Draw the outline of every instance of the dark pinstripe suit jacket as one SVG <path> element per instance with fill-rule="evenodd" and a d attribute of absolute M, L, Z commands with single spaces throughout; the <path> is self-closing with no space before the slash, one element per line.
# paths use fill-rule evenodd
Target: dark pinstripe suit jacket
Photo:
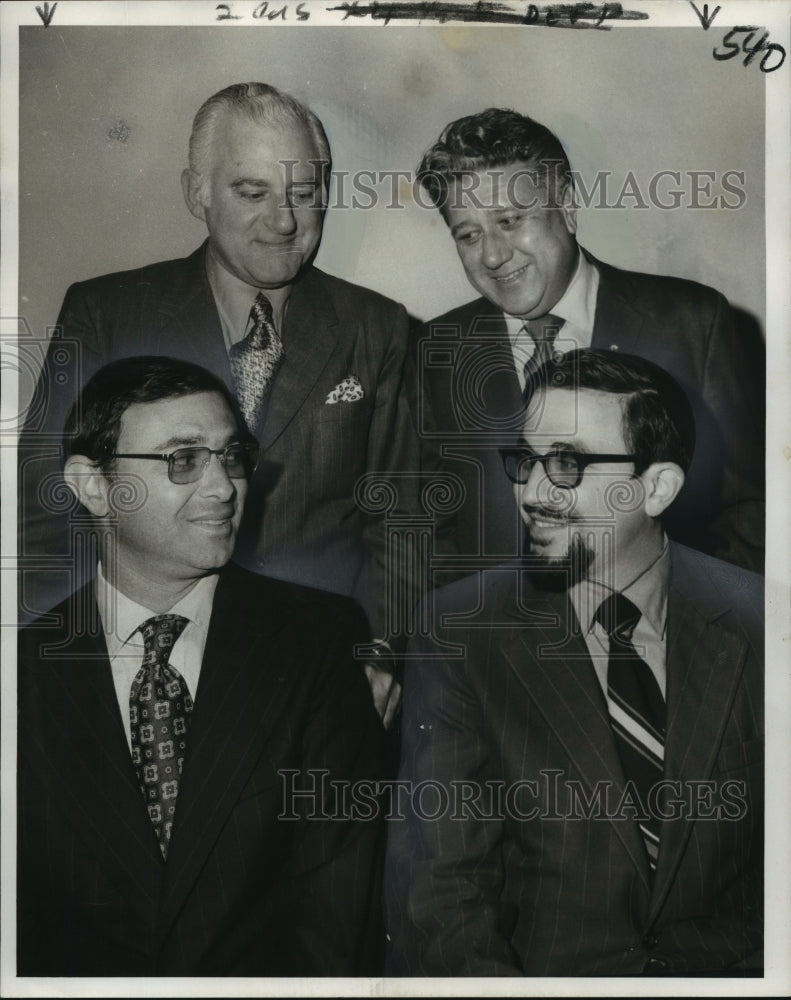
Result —
<path fill-rule="evenodd" d="M 350 657 L 351 643 L 363 637 L 362 614 L 352 601 L 227 568 L 218 584 L 197 694 L 168 860 L 164 863 L 135 776 L 100 628 L 90 591 L 75 595 L 61 611 L 70 628 L 33 625 L 19 634 L 18 974 L 22 975 L 342 975 L 377 972 L 381 943 L 379 910 L 381 827 L 378 821 L 321 820 L 321 784 L 318 798 L 296 802 L 297 820 L 278 819 L 286 801 L 279 769 L 327 769 L 335 779 L 379 776 L 381 729 L 363 676 Z M 320 819 L 305 819 L 315 801 Z"/>
<path fill-rule="evenodd" d="M 683 493 L 668 513 L 666 526 L 673 539 L 757 572 L 763 572 L 765 475 L 764 470 L 765 378 L 763 344 L 748 344 L 725 298 L 713 289 L 687 280 L 624 271 L 602 263 L 587 255 L 601 272 L 591 347 L 619 350 L 647 358 L 670 372 L 683 386 L 694 409 L 698 441 Z M 496 447 L 512 446 L 521 428 L 521 395 L 502 311 L 481 297 L 434 320 L 425 327 L 418 360 L 422 391 L 432 405 L 436 426 L 430 437 L 445 449 L 447 470 L 462 477 L 466 497 L 456 520 L 459 552 L 510 557 L 520 555 L 521 522 Z"/>
<path fill-rule="evenodd" d="M 248 497 L 236 558 L 253 571 L 356 597 L 368 613 L 374 636 L 385 637 L 386 518 L 417 510 L 419 460 L 413 368 L 405 365 L 408 320 L 404 308 L 376 293 L 309 268 L 292 289 L 283 332 L 285 359 L 271 392 L 266 419 L 259 435 L 263 457 Z M 67 292 L 58 321 L 62 335 L 52 340 L 22 443 L 21 478 L 24 555 L 58 557 L 70 568 L 67 517 L 63 515 L 58 456 L 65 415 L 83 382 L 102 365 L 118 358 L 141 354 L 165 354 L 202 364 L 233 385 L 219 318 L 206 274 L 203 247 L 188 257 L 74 284 Z M 64 586 L 65 577 L 28 569 L 24 575 L 23 600 L 40 615 L 85 581 Z M 367 472 L 408 473 L 391 479 L 395 495 L 392 503 L 375 502 L 364 512 L 355 501 L 355 485 Z M 356 375 L 366 394 L 360 401 L 325 405 L 326 396 L 348 375 Z"/>
<path fill-rule="evenodd" d="M 516 566 L 458 582 L 435 594 L 437 615 L 449 617 L 434 639 L 414 643 L 421 660 L 408 664 L 405 685 L 401 779 L 440 783 L 424 787 L 416 810 L 404 808 L 406 819 L 389 822 L 386 873 L 387 929 L 391 939 L 390 973 L 410 975 L 610 975 L 658 972 L 693 974 L 761 965 L 762 939 L 763 775 L 763 582 L 759 577 L 682 547 L 672 546 L 672 576 L 668 612 L 666 781 L 679 806 L 664 804 L 658 867 L 652 887 L 633 811 L 621 808 L 624 780 L 609 726 L 606 704 L 575 617 L 566 610 L 566 596 L 535 592 Z"/>

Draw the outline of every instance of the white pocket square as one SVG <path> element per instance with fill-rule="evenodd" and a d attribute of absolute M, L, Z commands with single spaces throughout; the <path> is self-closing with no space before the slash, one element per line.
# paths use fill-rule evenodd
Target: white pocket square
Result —
<path fill-rule="evenodd" d="M 338 384 L 327 396 L 324 404 L 333 404 L 343 402 L 353 402 L 364 398 L 365 393 L 361 384 L 357 377 L 353 375 L 349 375 Z"/>

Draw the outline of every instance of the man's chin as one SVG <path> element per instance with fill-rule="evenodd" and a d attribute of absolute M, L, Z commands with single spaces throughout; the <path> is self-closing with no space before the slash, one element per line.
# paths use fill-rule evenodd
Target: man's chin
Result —
<path fill-rule="evenodd" d="M 586 578 L 595 554 L 575 535 L 571 545 L 565 552 L 554 553 L 550 546 L 538 544 L 527 535 L 525 541 L 524 566 L 534 585 L 539 589 L 563 592 Z"/>

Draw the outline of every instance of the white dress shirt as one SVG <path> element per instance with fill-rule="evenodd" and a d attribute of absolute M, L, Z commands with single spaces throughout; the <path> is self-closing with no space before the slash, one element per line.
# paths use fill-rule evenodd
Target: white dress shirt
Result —
<path fill-rule="evenodd" d="M 124 595 L 105 578 L 101 564 L 99 564 L 95 583 L 97 603 L 106 641 L 113 681 L 131 754 L 131 733 L 129 713 L 129 701 L 131 685 L 142 663 L 145 644 L 138 628 L 157 613 L 137 603 Z M 178 670 L 188 687 L 191 696 L 195 701 L 218 575 L 214 574 L 199 580 L 195 587 L 169 610 L 167 614 L 177 614 L 189 619 L 189 623 L 174 644 L 168 662 Z"/>
<path fill-rule="evenodd" d="M 207 248 L 206 257 L 206 272 L 221 324 L 225 345 L 227 352 L 234 344 L 243 340 L 251 325 L 250 312 L 257 295 L 262 290 L 273 307 L 273 322 L 277 331 L 282 334 L 283 322 L 290 292 L 290 285 L 279 289 L 261 289 L 247 284 L 228 271 L 216 261 L 211 251 Z"/>
<path fill-rule="evenodd" d="M 632 643 L 637 653 L 648 665 L 657 681 L 663 696 L 666 697 L 667 676 L 666 665 L 666 635 L 668 592 L 670 573 L 670 559 L 667 538 L 661 554 L 621 591 L 642 613 L 632 637 Z M 599 681 L 607 699 L 607 673 L 609 657 L 609 637 L 600 623 L 594 621 L 594 616 L 602 601 L 613 593 L 611 589 L 594 581 L 585 580 L 571 587 L 569 594 Z"/>
<path fill-rule="evenodd" d="M 551 310 L 551 314 L 565 321 L 555 342 L 557 350 L 567 353 L 572 350 L 591 347 L 599 280 L 599 272 L 579 249 L 576 269 L 566 290 L 561 298 Z M 521 317 L 504 314 L 515 366 L 521 389 L 525 388 L 524 366 L 534 353 L 535 344 L 528 331 L 524 329 L 525 320 Z"/>

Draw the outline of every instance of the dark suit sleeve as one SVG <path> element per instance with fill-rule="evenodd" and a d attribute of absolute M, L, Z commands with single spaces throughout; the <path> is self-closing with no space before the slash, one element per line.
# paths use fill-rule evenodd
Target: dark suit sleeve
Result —
<path fill-rule="evenodd" d="M 719 294 L 708 337 L 703 376 L 703 397 L 711 412 L 721 441 L 722 486 L 720 508 L 715 513 L 709 530 L 712 538 L 711 555 L 759 573 L 763 573 L 765 518 L 765 482 L 764 459 L 765 425 L 765 373 L 763 365 L 763 344 L 750 345 L 736 323 L 734 315 L 725 299 Z"/>
<path fill-rule="evenodd" d="M 271 974 L 293 975 L 294 968 L 304 975 L 380 975 L 384 942 L 381 912 L 381 875 L 383 848 L 383 822 L 377 799 L 382 771 L 382 728 L 371 702 L 368 686 L 351 653 L 355 643 L 365 640 L 368 631 L 361 613 L 345 600 L 332 621 L 327 622 L 324 660 L 311 689 L 311 707 L 302 739 L 302 772 L 284 777 L 283 811 L 295 825 L 295 839 L 289 863 L 280 885 L 277 909 L 283 939 L 280 948 L 270 948 L 276 962 Z"/>
<path fill-rule="evenodd" d="M 20 437 L 18 457 L 19 469 L 19 551 L 21 559 L 20 582 L 21 619 L 25 623 L 56 605 L 84 581 L 72 579 L 73 567 L 77 562 L 70 548 L 70 517 L 77 505 L 62 479 L 62 438 L 65 419 L 83 384 L 106 362 L 98 328 L 82 286 L 76 283 L 70 287 L 65 297 Z"/>
<path fill-rule="evenodd" d="M 420 546 L 413 532 L 389 528 L 401 521 L 402 526 L 421 516 L 422 464 L 420 446 L 416 372 L 414 362 L 408 351 L 408 318 L 403 306 L 389 312 L 390 327 L 385 337 L 387 345 L 380 370 L 374 409 L 369 430 L 366 468 L 373 474 L 369 487 L 359 491 L 358 500 L 364 511 L 363 538 L 367 554 L 366 565 L 357 582 L 353 596 L 362 604 L 368 614 L 374 637 L 387 639 L 396 652 L 402 652 L 406 643 L 403 619 L 388 617 L 398 605 L 411 611 L 421 596 L 425 566 Z M 388 589 L 392 596 L 388 603 Z"/>
<path fill-rule="evenodd" d="M 387 971 L 391 975 L 462 976 L 523 975 L 504 931 L 500 903 L 504 883 L 502 849 L 503 821 L 486 816 L 493 811 L 488 799 L 492 770 L 489 750 L 485 740 L 483 710 L 466 682 L 464 660 L 436 659 L 437 649 L 429 642 L 410 643 L 409 653 L 422 658 L 408 661 L 404 682 L 403 747 L 399 783 L 405 783 L 396 806 L 391 807 L 385 878 L 386 922 L 389 944 Z M 420 796 L 416 790 L 423 781 L 428 783 Z M 464 806 L 463 801 L 467 796 L 478 800 Z"/>

